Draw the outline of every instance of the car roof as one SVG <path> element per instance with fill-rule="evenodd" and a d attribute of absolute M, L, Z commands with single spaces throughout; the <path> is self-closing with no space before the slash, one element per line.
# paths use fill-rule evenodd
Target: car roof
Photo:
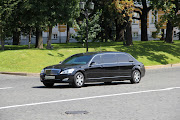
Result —
<path fill-rule="evenodd" d="M 108 51 L 103 51 L 101 52 L 90 52 L 75 54 L 78 55 L 94 55 L 92 56 L 99 54 L 114 53 L 123 53 L 128 54 L 124 52 L 120 52 Z"/>

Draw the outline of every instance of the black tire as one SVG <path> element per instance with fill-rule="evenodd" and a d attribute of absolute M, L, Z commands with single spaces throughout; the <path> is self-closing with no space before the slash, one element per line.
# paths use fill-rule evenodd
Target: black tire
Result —
<path fill-rule="evenodd" d="M 48 88 L 52 88 L 54 85 L 54 83 L 49 83 L 43 82 L 44 85 Z"/>
<path fill-rule="evenodd" d="M 73 86 L 77 88 L 81 88 L 84 84 L 85 77 L 84 76 L 81 72 L 77 72 L 74 76 Z"/>
<path fill-rule="evenodd" d="M 141 78 L 141 74 L 139 70 L 135 70 L 132 72 L 132 76 L 131 80 L 130 80 L 132 84 L 135 84 L 140 82 Z"/>

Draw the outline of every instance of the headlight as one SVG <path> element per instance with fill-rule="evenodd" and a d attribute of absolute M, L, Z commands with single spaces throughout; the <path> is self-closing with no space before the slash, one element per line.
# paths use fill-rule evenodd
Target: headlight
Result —
<path fill-rule="evenodd" d="M 73 73 L 74 69 L 68 69 L 63 71 L 59 74 L 69 74 Z"/>
<path fill-rule="evenodd" d="M 44 73 L 44 69 L 42 69 L 41 73 Z"/>

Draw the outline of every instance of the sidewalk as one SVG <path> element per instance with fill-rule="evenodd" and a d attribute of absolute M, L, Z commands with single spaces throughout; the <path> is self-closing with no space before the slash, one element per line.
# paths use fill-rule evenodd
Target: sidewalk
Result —
<path fill-rule="evenodd" d="M 13 75 L 28 76 L 39 77 L 40 75 L 40 73 L 30 73 L 16 72 L 0 72 L 0 74 L 4 74 Z M 152 69 L 165 68 L 175 67 L 180 66 L 180 63 L 176 64 L 172 64 L 162 65 L 148 66 L 145 66 L 145 69 Z"/>

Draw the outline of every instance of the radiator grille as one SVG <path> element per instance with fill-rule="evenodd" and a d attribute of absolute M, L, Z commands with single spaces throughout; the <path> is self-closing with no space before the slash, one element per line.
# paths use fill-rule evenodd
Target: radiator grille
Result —
<path fill-rule="evenodd" d="M 61 70 L 59 69 L 46 69 L 45 72 L 46 75 L 59 75 Z"/>

